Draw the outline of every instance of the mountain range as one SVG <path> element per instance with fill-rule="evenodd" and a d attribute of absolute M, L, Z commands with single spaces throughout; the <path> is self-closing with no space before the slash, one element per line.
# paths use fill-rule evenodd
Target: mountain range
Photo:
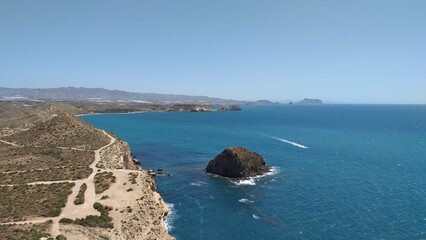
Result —
<path fill-rule="evenodd" d="M 6 88 L 0 87 L 0 100 L 20 100 L 43 101 L 50 101 L 73 102 L 79 101 L 100 102 L 134 102 L 160 104 L 185 104 L 228 105 L 233 104 L 242 105 L 250 103 L 249 101 L 243 101 L 215 98 L 204 96 L 195 96 L 171 94 L 143 93 L 135 92 L 130 92 L 118 90 L 110 90 L 102 88 L 65 87 L 55 88 Z"/>
<path fill-rule="evenodd" d="M 126 103 L 140 103 L 164 105 L 165 104 L 188 104 L 217 106 L 230 105 L 264 105 L 279 104 L 279 102 L 273 102 L 265 99 L 254 101 L 244 101 L 228 99 L 217 98 L 205 96 L 197 96 L 173 94 L 146 93 L 122 91 L 123 90 L 111 90 L 103 88 L 68 87 L 50 88 L 10 88 L 0 87 L 0 101 L 31 101 L 54 102 L 79 102 Z M 319 99 L 309 99 L 305 98 L 297 104 L 320 104 L 323 102 Z M 294 103 L 290 100 L 284 101 L 281 103 Z"/>

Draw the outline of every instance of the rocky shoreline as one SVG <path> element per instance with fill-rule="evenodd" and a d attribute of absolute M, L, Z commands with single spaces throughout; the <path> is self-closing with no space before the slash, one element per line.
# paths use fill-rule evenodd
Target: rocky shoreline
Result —
<path fill-rule="evenodd" d="M 143 170 L 139 164 L 132 156 L 129 145 L 125 142 L 116 138 L 115 143 L 100 151 L 100 160 L 97 166 L 113 173 L 117 180 L 112 186 L 98 197 L 98 202 L 114 209 L 111 213 L 112 221 L 114 225 L 114 229 L 89 228 L 76 225 L 60 225 L 64 233 L 63 235 L 72 240 L 89 239 L 102 239 L 106 237 L 111 240 L 128 239 L 174 239 L 168 233 L 164 221 L 170 209 L 156 190 L 157 187 L 154 179 L 147 170 Z"/>

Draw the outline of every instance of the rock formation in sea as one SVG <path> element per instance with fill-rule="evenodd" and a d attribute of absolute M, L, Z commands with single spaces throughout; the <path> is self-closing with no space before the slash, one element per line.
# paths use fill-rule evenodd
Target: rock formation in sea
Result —
<path fill-rule="evenodd" d="M 235 178 L 240 178 L 253 176 L 260 175 L 268 171 L 268 167 L 266 167 L 265 162 L 262 156 L 258 153 L 249 151 L 247 148 L 241 147 L 234 147 L 230 148 L 227 148 L 219 154 L 213 159 L 209 161 L 206 171 L 207 172 L 215 174 L 226 177 Z"/>
<path fill-rule="evenodd" d="M 218 109 L 218 111 L 238 111 L 242 110 L 240 106 L 236 105 L 231 105 L 227 106 L 223 106 Z"/>

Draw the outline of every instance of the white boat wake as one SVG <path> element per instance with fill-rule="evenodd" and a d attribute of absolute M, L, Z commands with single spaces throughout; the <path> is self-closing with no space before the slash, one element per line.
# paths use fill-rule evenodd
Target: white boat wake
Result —
<path fill-rule="evenodd" d="M 290 141 L 286 139 L 280 138 L 273 136 L 269 136 L 272 138 L 279 141 L 295 146 L 300 148 L 307 149 L 308 147 L 304 145 L 294 142 Z"/>

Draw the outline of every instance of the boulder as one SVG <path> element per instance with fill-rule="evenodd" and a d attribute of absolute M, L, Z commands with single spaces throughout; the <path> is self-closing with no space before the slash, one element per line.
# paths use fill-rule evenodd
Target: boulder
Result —
<path fill-rule="evenodd" d="M 266 166 L 263 157 L 258 153 L 249 151 L 247 148 L 241 147 L 233 147 L 231 148 L 227 148 L 213 159 L 209 161 L 206 171 L 207 172 L 230 178 L 241 178 L 259 175 L 263 174 L 269 170 Z"/>

